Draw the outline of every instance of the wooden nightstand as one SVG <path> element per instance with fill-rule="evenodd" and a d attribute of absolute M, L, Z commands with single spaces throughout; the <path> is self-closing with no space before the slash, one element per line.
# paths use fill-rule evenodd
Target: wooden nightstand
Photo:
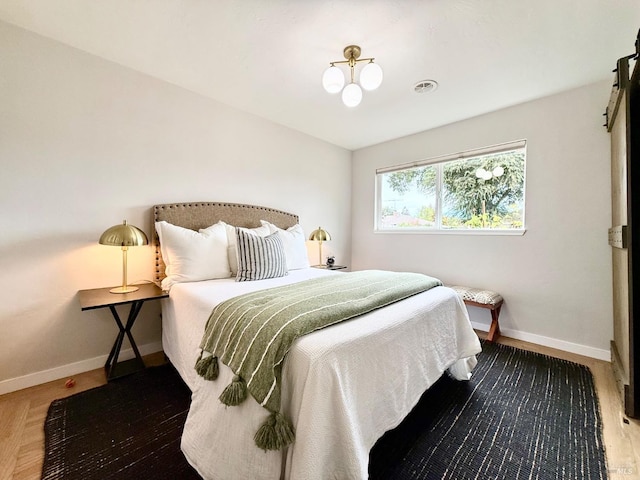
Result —
<path fill-rule="evenodd" d="M 139 285 L 138 291 L 122 294 L 110 293 L 110 288 L 79 290 L 79 298 L 82 311 L 108 307 L 119 329 L 118 334 L 105 365 L 105 369 L 108 380 L 124 376 L 145 368 L 144 362 L 131 333 L 131 329 L 145 301 L 167 298 L 170 294 L 162 290 L 153 283 Z M 127 336 L 136 358 L 118 363 L 118 358 L 125 335 Z M 115 307 L 127 304 L 131 305 L 126 324 L 122 323 Z"/>
<path fill-rule="evenodd" d="M 323 269 L 332 270 L 339 270 L 346 269 L 349 267 L 342 265 L 334 265 L 330 266 L 326 265 L 313 265 L 313 268 Z"/>

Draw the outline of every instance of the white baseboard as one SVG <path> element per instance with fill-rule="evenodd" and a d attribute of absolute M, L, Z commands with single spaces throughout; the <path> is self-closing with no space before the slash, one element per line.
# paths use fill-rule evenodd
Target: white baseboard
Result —
<path fill-rule="evenodd" d="M 0 395 L 56 380 L 99 368 L 102 368 L 106 362 L 108 355 L 100 356 L 65 365 L 42 371 L 36 372 L 19 377 L 0 381 Z M 160 351 L 162 351 L 162 342 L 158 341 L 143 345 L 137 346 L 142 356 Z M 126 360 L 134 358 L 134 351 L 130 348 L 121 350 L 119 357 L 119 361 Z"/>
<path fill-rule="evenodd" d="M 573 353 L 610 362 L 611 360 L 611 352 L 607 349 L 601 349 L 565 341 L 530 333 L 509 329 L 505 329 L 501 327 L 500 330 L 502 335 L 512 338 L 532 343 Z M 489 325 L 471 321 L 472 325 L 475 329 L 486 332 L 489 330 Z"/>
<path fill-rule="evenodd" d="M 0 381 L 0 395 L 8 393 L 88 371 L 103 367 L 108 355 L 104 355 L 92 358 L 15 378 Z M 501 332 L 504 336 L 581 355 L 606 361 L 611 361 L 611 355 L 610 350 L 596 348 L 521 331 L 501 328 Z M 139 346 L 140 353 L 145 356 L 162 350 L 162 343 L 159 341 Z M 119 360 L 127 360 L 134 357 L 133 349 L 121 350 Z M 474 328 L 481 331 L 488 331 L 489 325 L 476 322 L 471 322 Z"/>

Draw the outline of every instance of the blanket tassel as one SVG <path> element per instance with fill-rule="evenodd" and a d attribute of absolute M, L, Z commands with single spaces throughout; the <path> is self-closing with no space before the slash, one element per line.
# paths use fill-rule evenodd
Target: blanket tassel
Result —
<path fill-rule="evenodd" d="M 295 438 L 293 428 L 289 421 L 280 412 L 272 412 L 264 423 L 255 434 L 254 439 L 257 446 L 264 450 L 279 450 L 293 442 Z"/>
<path fill-rule="evenodd" d="M 235 375 L 232 382 L 227 386 L 220 396 L 219 399 L 222 403 L 228 406 L 236 406 L 243 402 L 247 397 L 247 386 L 245 382 L 242 378 L 237 375 Z"/>
<path fill-rule="evenodd" d="M 198 374 L 207 380 L 215 380 L 218 376 L 219 372 L 218 368 L 217 357 L 211 355 L 203 358 L 202 352 L 200 357 L 196 363 L 195 368 Z"/>

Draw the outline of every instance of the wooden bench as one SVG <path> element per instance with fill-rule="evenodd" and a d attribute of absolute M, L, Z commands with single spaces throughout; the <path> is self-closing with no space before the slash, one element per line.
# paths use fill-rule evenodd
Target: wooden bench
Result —
<path fill-rule="evenodd" d="M 463 286 L 457 285 L 446 285 L 453 289 L 461 298 L 465 304 L 482 308 L 489 309 L 491 313 L 492 322 L 487 337 L 487 341 L 494 341 L 500 336 L 499 321 L 499 314 L 504 301 L 502 296 L 496 292 Z"/>

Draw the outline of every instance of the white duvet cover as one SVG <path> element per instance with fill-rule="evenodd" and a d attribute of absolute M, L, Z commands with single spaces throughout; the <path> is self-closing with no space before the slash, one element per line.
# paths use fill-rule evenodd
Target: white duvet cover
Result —
<path fill-rule="evenodd" d="M 227 407 L 218 400 L 220 393 L 232 381 L 233 373 L 221 363 L 217 381 L 207 381 L 197 375 L 194 368 L 204 327 L 214 305 L 225 299 L 244 293 L 325 275 L 334 275 L 343 273 L 310 268 L 288 272 L 288 276 L 276 279 L 241 283 L 230 279 L 175 284 L 171 289 L 170 298 L 163 300 L 163 349 L 194 394 L 182 438 L 182 449 L 187 459 L 204 479 L 227 480 L 291 479 L 295 480 L 366 479 L 370 448 L 384 432 L 397 426 L 416 404 L 420 397 L 446 370 L 456 379 L 467 380 L 475 363 L 475 354 L 480 351 L 479 341 L 471 326 L 464 305 L 455 292 L 447 287 L 438 287 L 362 316 L 306 335 L 295 342 L 285 361 L 282 377 L 282 412 L 292 421 L 296 436 L 295 442 L 283 451 L 263 451 L 254 444 L 253 436 L 269 413 L 250 397 L 239 406 Z"/>

